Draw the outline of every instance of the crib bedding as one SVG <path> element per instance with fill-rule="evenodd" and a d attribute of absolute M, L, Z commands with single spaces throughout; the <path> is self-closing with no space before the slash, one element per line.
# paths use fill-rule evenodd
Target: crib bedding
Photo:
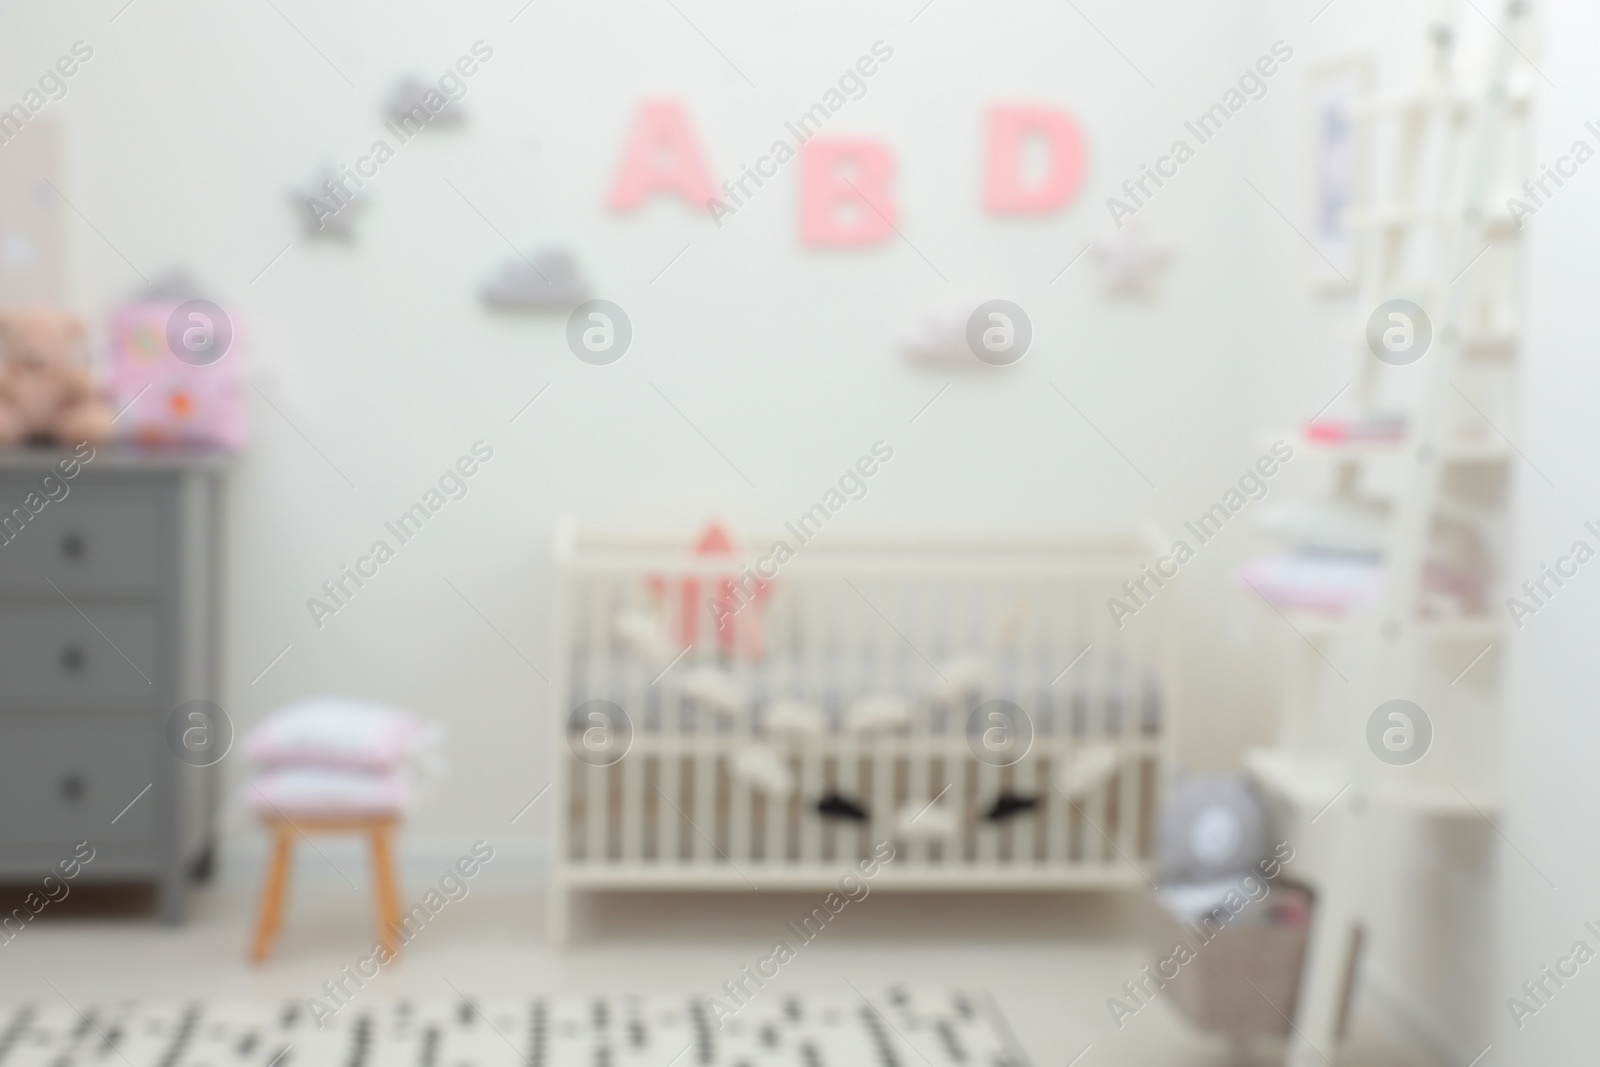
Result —
<path fill-rule="evenodd" d="M 747 720 L 751 733 L 766 734 L 774 712 L 781 718 L 796 702 L 816 709 L 827 735 L 845 733 L 865 705 L 894 697 L 908 705 L 908 721 L 898 726 L 883 726 L 872 732 L 894 734 L 960 732 L 973 709 L 990 700 L 1006 700 L 1024 709 L 1038 736 L 1089 737 L 1161 732 L 1165 698 L 1155 669 L 1116 655 L 1100 656 L 1091 650 L 1069 665 L 1022 653 L 984 659 L 981 673 L 961 664 L 971 656 L 950 656 L 925 660 L 917 655 L 873 656 L 839 651 L 801 656 L 770 655 L 761 660 L 684 660 L 666 670 L 612 647 L 596 654 L 581 646 L 572 652 L 569 681 L 574 706 L 592 698 L 611 701 L 625 709 L 637 730 L 659 733 L 668 722 L 679 731 L 741 732 Z"/>

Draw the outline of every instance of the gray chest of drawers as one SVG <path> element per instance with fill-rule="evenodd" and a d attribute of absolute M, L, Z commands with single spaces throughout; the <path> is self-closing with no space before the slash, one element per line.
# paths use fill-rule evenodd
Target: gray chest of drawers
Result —
<path fill-rule="evenodd" d="M 193 701 L 218 701 L 220 525 L 224 462 L 214 455 L 137 453 L 105 447 L 94 452 L 81 445 L 77 453 L 0 453 L 0 880 L 36 881 L 83 840 L 96 849 L 78 880 L 154 881 L 163 920 L 182 921 L 191 879 L 208 874 L 213 860 L 219 776 L 216 763 L 170 740 L 204 741 L 194 730 L 222 732 L 213 717 L 192 718 Z"/>

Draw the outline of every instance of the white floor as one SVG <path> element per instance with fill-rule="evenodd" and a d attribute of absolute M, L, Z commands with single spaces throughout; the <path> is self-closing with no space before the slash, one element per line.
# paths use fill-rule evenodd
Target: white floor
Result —
<path fill-rule="evenodd" d="M 1198 1036 L 1159 999 L 1116 1029 L 1105 1003 L 1143 963 L 1137 899 L 1103 895 L 897 895 L 877 891 L 847 908 L 758 995 L 781 989 L 834 995 L 902 983 L 987 990 L 1037 1066 L 1208 1065 L 1274 1062 L 1272 1045 L 1247 1053 L 1223 1041 Z M 447 906 L 358 997 L 451 997 L 454 989 L 491 998 L 537 993 L 636 992 L 716 994 L 723 982 L 754 961 L 819 901 L 806 894 L 611 896 L 594 899 L 578 914 L 583 934 L 563 952 L 546 947 L 542 932 L 543 905 L 533 880 L 489 877 L 486 870 L 465 900 Z M 339 879 L 307 876 L 298 885 L 274 959 L 260 968 L 246 964 L 245 950 L 254 904 L 253 889 L 228 883 L 198 893 L 189 925 L 164 929 L 138 909 L 89 889 L 44 913 L 0 950 L 0 1002 L 66 998 L 75 1003 L 128 998 L 303 999 L 371 949 L 373 938 L 366 892 Z M 1360 1023 L 1334 1058 L 1342 1065 L 1404 1067 L 1408 1062 L 1381 1036 Z M 22 887 L 7 887 L 6 898 L 22 896 Z"/>

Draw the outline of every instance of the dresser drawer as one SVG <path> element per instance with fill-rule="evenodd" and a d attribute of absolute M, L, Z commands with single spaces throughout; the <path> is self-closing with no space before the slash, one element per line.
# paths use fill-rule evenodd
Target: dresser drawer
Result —
<path fill-rule="evenodd" d="M 154 730 L 145 716 L 134 722 L 76 722 L 10 718 L 0 719 L 0 844 L 100 842 L 139 842 L 151 840 L 154 805 L 148 792 L 123 814 L 123 809 L 152 782 Z"/>
<path fill-rule="evenodd" d="M 63 601 L 59 607 L 7 605 L 0 608 L 0 706 L 44 709 L 143 706 L 152 701 L 157 645 L 157 619 L 153 608 L 110 606 L 79 601 L 88 618 Z"/>
<path fill-rule="evenodd" d="M 155 587 L 158 577 L 158 520 L 153 488 L 72 482 L 67 497 L 47 503 L 34 515 L 25 503 L 30 493 L 39 495 L 39 482 L 0 478 L 0 592 L 35 591 L 51 592 L 51 582 L 69 593 L 75 590 L 143 591 Z M 43 496 L 34 496 L 35 507 Z"/>

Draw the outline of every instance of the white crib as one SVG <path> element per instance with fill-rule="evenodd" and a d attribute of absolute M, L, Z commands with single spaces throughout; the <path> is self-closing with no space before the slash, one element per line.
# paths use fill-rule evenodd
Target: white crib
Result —
<path fill-rule="evenodd" d="M 774 538 L 754 538 L 736 555 L 706 556 L 685 549 L 686 539 L 611 536 L 564 527 L 558 536 L 557 697 L 550 925 L 553 939 L 564 939 L 572 893 L 588 890 L 827 888 L 881 840 L 891 841 L 897 854 L 874 879 L 874 888 L 997 890 L 1133 887 L 1152 850 L 1159 791 L 1173 741 L 1179 701 L 1160 596 L 1118 631 L 1105 603 L 1154 556 L 1145 540 L 1132 536 L 1033 541 L 855 541 L 823 536 L 794 548 L 758 602 L 746 603 L 719 632 L 713 598 L 732 579 L 751 592 L 750 568 Z M 981 758 L 968 714 L 993 698 L 1015 702 L 1031 720 L 1032 745 L 1009 767 Z M 672 645 L 686 650 L 669 666 L 643 659 L 615 634 L 616 619 L 632 608 L 680 629 Z M 745 714 L 719 714 L 685 696 L 683 682 L 705 665 L 717 665 L 749 695 Z M 775 750 L 797 785 L 792 795 L 775 797 L 735 775 L 733 757 L 755 743 Z M 892 728 L 861 734 L 844 727 L 850 702 L 871 693 L 899 694 L 908 701 L 909 717 Z M 776 742 L 767 737 L 766 712 L 779 697 L 802 698 L 824 714 L 822 730 Z M 1093 746 L 1115 765 L 1091 790 L 1070 797 L 1054 785 L 1058 769 Z M 936 802 L 956 815 L 954 832 L 939 839 L 900 837 L 899 813 Z M 986 666 L 980 686 L 961 693 L 945 674 L 953 657 Z M 866 811 L 860 821 L 819 815 L 816 802 L 826 794 L 844 794 Z M 984 816 L 1001 795 L 1033 799 L 1031 809 L 1001 820 Z M 623 709 L 627 725 L 589 714 L 593 700 Z M 700 639 L 690 646 L 681 628 L 696 625 Z M 615 762 L 597 766 L 595 741 Z"/>

